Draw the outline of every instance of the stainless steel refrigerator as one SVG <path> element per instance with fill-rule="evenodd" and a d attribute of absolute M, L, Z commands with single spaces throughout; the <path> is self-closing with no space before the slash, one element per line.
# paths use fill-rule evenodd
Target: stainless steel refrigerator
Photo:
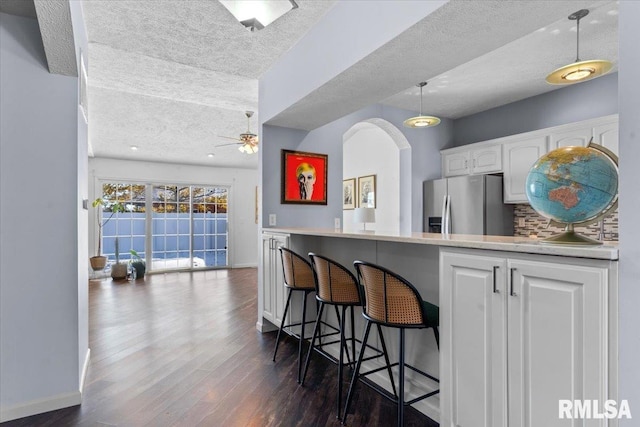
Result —
<path fill-rule="evenodd" d="M 513 207 L 503 203 L 503 184 L 501 176 L 485 175 L 471 175 L 427 181 L 423 182 L 423 232 L 461 234 L 488 235 L 513 235 L 514 228 L 513 221 Z"/>

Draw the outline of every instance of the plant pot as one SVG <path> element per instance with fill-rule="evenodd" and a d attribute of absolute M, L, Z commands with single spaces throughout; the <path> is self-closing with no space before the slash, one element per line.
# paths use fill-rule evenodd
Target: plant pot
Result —
<path fill-rule="evenodd" d="M 143 262 L 134 262 L 133 261 L 132 266 L 136 271 L 136 277 L 139 278 L 143 278 L 145 274 L 146 270 L 146 264 Z"/>
<path fill-rule="evenodd" d="M 105 256 L 95 256 L 90 258 L 90 262 L 91 268 L 95 271 L 100 271 L 104 269 L 106 265 L 107 261 L 107 257 Z"/>
<path fill-rule="evenodd" d="M 122 280 L 127 278 L 127 264 L 121 263 L 116 263 L 118 264 L 113 264 L 111 268 L 111 277 L 115 280 Z"/>

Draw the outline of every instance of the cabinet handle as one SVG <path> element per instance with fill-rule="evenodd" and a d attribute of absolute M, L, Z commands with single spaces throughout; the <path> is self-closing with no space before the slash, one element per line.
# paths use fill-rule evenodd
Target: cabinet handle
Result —
<path fill-rule="evenodd" d="M 516 268 L 510 268 L 510 296 L 517 296 L 517 295 L 514 291 L 514 270 L 515 272 Z"/>
<path fill-rule="evenodd" d="M 474 157 L 473 162 L 473 167 L 476 167 L 476 160 Z"/>
<path fill-rule="evenodd" d="M 493 283 L 493 293 L 499 293 L 499 291 L 497 288 L 497 271 L 499 268 L 499 266 L 493 266 L 493 270 L 492 275 L 493 275 L 492 279 Z"/>
<path fill-rule="evenodd" d="M 468 166 L 468 162 L 469 161 L 465 160 L 464 165 L 465 168 L 469 167 Z"/>

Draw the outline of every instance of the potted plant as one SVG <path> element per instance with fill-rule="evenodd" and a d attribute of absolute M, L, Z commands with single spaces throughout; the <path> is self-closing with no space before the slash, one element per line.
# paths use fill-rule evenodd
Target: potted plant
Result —
<path fill-rule="evenodd" d="M 130 253 L 132 257 L 130 262 L 132 267 L 136 270 L 136 278 L 144 278 L 146 270 L 146 266 L 145 262 L 134 249 L 130 249 Z"/>
<path fill-rule="evenodd" d="M 127 275 L 127 264 L 123 263 L 120 263 L 119 254 L 119 241 L 116 236 L 115 243 L 115 251 L 116 263 L 111 266 L 111 277 L 115 280 L 119 280 L 126 279 Z"/>
<path fill-rule="evenodd" d="M 106 265 L 107 258 L 101 254 L 102 233 L 102 229 L 117 212 L 125 212 L 125 207 L 121 203 L 115 202 L 110 202 L 109 200 L 102 198 L 98 198 L 93 201 L 92 206 L 96 208 L 98 231 L 97 249 L 96 256 L 90 257 L 90 263 L 93 270 L 98 271 L 103 270 Z M 101 216 L 101 210 L 108 207 L 111 211 L 111 215 L 102 223 Z"/>

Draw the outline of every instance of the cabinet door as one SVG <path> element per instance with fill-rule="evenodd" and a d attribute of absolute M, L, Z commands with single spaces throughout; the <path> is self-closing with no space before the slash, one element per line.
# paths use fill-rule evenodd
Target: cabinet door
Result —
<path fill-rule="evenodd" d="M 274 317 L 274 277 L 273 279 L 274 269 L 272 260 L 273 256 L 273 239 L 271 235 L 262 235 L 262 253 L 263 277 L 263 301 L 262 314 L 263 318 L 275 324 Z"/>
<path fill-rule="evenodd" d="M 452 427 L 502 427 L 506 425 L 506 380 L 505 376 L 506 328 L 504 321 L 506 261 L 502 258 L 469 255 L 442 251 L 441 259 L 440 302 L 441 341 L 440 356 L 440 380 L 441 426 Z"/>
<path fill-rule="evenodd" d="M 503 147 L 504 153 L 504 203 L 528 203 L 525 190 L 526 179 L 530 169 L 536 161 L 538 159 L 547 152 L 547 136 L 541 136 L 539 137 L 526 140 L 521 140 L 505 143 Z"/>
<path fill-rule="evenodd" d="M 284 281 L 282 261 L 280 253 L 278 249 L 280 247 L 288 248 L 289 244 L 287 236 L 278 235 L 274 237 L 274 247 L 273 251 L 274 257 L 273 263 L 274 269 L 274 314 L 273 312 L 274 319 L 273 323 L 278 327 L 281 323 L 287 296 L 287 292 L 288 292 L 284 286 Z"/>
<path fill-rule="evenodd" d="M 618 151 L 619 131 L 618 122 L 617 120 L 614 122 L 605 124 L 597 126 L 593 128 L 593 140 L 594 142 L 603 146 L 611 151 L 618 156 Z"/>
<path fill-rule="evenodd" d="M 594 399 L 602 403 L 607 399 L 607 269 L 564 264 L 560 265 L 538 262 L 509 260 L 510 282 L 513 288 L 513 296 L 510 289 L 507 297 L 508 317 L 508 402 L 510 427 L 565 426 L 578 425 L 578 422 L 559 418 L 559 399 L 575 400 Z M 607 426 L 607 419 L 586 419 L 580 426 Z"/>
<path fill-rule="evenodd" d="M 443 165 L 444 177 L 449 177 L 469 174 L 470 170 L 469 165 L 469 151 L 459 152 L 455 153 L 443 154 Z"/>
<path fill-rule="evenodd" d="M 485 147 L 471 151 L 472 163 L 472 173 L 477 174 L 496 172 L 502 172 L 502 152 L 501 145 L 496 145 L 494 146 Z"/>
<path fill-rule="evenodd" d="M 585 128 L 580 128 L 562 132 L 557 132 L 550 135 L 550 150 L 567 146 L 587 146 L 592 136 L 592 127 L 583 127 Z"/>

